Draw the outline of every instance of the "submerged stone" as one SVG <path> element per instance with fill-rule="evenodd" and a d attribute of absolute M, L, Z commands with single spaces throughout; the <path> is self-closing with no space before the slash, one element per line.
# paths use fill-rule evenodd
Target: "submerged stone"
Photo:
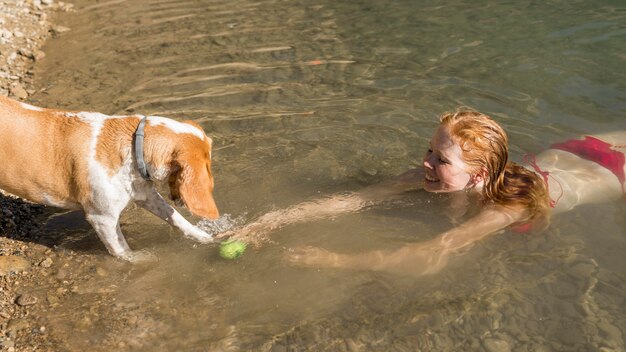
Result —
<path fill-rule="evenodd" d="M 30 268 L 30 262 L 22 257 L 18 256 L 0 256 L 0 276 L 5 276 L 12 273 L 16 273 L 20 272 L 25 271 Z"/>

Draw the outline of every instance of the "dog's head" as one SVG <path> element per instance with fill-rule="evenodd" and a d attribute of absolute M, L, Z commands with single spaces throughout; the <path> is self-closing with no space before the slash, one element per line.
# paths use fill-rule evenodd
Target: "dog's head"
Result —
<path fill-rule="evenodd" d="M 219 212 L 213 197 L 214 181 L 211 171 L 211 156 L 212 140 L 204 134 L 203 140 L 194 135 L 188 135 L 181 138 L 181 141 L 175 149 L 170 168 L 171 170 L 168 181 L 172 200 L 176 201 L 180 201 L 194 214 L 205 218 L 214 219 L 219 218 Z M 202 129 L 197 123 L 190 121 L 185 121 L 185 123 L 190 124 L 202 131 Z"/>

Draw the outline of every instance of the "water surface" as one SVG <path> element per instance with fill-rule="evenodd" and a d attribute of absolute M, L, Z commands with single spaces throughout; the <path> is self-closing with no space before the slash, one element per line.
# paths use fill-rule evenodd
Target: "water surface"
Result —
<path fill-rule="evenodd" d="M 524 152 L 540 152 L 552 142 L 580 134 L 624 129 L 626 105 L 625 53 L 626 15 L 619 1 L 574 2 L 548 1 L 534 3 L 475 1 L 331 1 L 75 0 L 76 12 L 58 19 L 73 30 L 49 41 L 46 59 L 37 68 L 39 91 L 35 104 L 116 114 L 138 113 L 197 120 L 214 140 L 215 196 L 222 212 L 243 223 L 266 212 L 317 197 L 358 189 L 418 165 L 441 113 L 466 105 L 492 115 L 509 131 L 513 160 L 520 160 Z M 83 279 L 69 297 L 40 314 L 59 345 L 68 350 L 95 349 L 177 350 L 450 351 L 469 350 L 562 351 L 623 350 L 626 325 L 626 259 L 626 208 L 624 202 L 581 208 L 554 219 L 549 229 L 540 234 L 520 235 L 506 232 L 482 242 L 439 274 L 415 279 L 377 273 L 291 267 L 281 259 L 285 249 L 300 245 L 315 245 L 337 251 L 357 252 L 375 248 L 391 248 L 431 238 L 460 220 L 447 211 L 450 199 L 418 192 L 398 201 L 328 220 L 289 226 L 273 233 L 274 242 L 230 262 L 218 257 L 216 247 L 195 245 L 146 212 L 131 207 L 122 219 L 122 228 L 133 248 L 149 248 L 161 258 L 155 265 L 134 267 L 109 258 L 91 229 L 74 214 L 60 214 L 49 222 L 50 235 L 59 237 L 59 248 L 69 248 L 87 256 Z"/>

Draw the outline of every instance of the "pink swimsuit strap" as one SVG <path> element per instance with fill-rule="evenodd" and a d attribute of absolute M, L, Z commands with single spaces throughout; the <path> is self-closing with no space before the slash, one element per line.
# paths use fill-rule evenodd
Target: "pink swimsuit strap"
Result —
<path fill-rule="evenodd" d="M 534 154 L 527 154 L 523 156 L 524 162 L 531 166 L 537 174 L 539 174 L 543 179 L 549 194 L 549 182 L 548 178 L 551 174 L 547 171 L 541 170 L 536 161 L 536 158 Z M 562 186 L 559 181 L 553 178 L 560 188 L 560 195 L 556 200 L 550 199 L 550 208 L 554 208 L 563 195 L 563 190 Z"/>
<path fill-rule="evenodd" d="M 550 173 L 547 171 L 541 170 L 536 161 L 536 158 L 534 154 L 527 154 L 523 156 L 524 162 L 531 166 L 537 174 L 539 174 L 543 179 L 547 190 L 549 195 L 549 179 Z M 533 222 L 527 222 L 518 225 L 514 225 L 511 230 L 517 233 L 524 234 L 530 232 L 533 228 Z M 563 195 L 563 189 L 559 181 L 553 178 L 560 188 L 561 192 L 558 198 L 554 201 L 551 197 L 549 204 L 551 208 L 554 208 Z"/>

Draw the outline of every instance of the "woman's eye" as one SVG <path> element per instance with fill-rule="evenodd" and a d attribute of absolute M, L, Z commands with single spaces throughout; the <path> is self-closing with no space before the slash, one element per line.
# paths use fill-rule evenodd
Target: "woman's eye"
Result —
<path fill-rule="evenodd" d="M 447 164 L 448 162 L 445 160 L 441 158 L 437 159 L 439 160 L 439 162 L 443 164 Z"/>

